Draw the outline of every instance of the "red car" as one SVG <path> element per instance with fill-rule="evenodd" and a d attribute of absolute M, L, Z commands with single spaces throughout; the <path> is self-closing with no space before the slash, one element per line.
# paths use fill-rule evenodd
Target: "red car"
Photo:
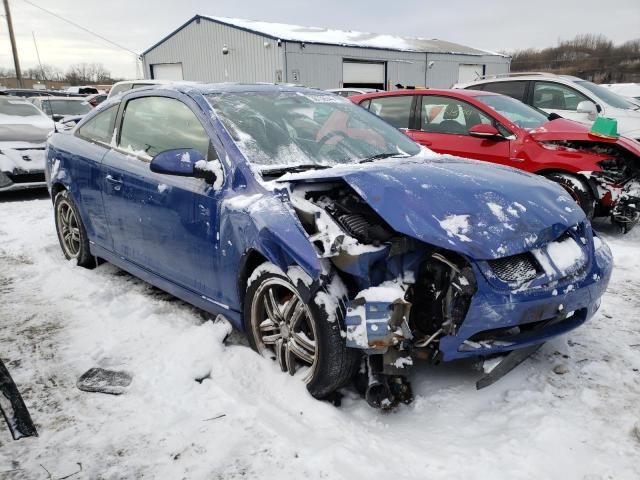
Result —
<path fill-rule="evenodd" d="M 626 233 L 640 220 L 640 143 L 623 137 L 615 139 L 595 136 L 584 125 L 553 115 L 549 116 L 510 97 L 483 91 L 415 89 L 373 93 L 349 97 L 351 101 L 376 114 L 421 144 L 436 152 L 507 165 L 544 176 L 561 184 L 581 206 L 589 217 L 608 216 Z"/>

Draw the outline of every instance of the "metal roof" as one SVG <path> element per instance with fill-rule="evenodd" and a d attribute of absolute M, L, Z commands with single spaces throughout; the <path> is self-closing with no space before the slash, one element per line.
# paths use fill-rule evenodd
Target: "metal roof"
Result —
<path fill-rule="evenodd" d="M 142 55 L 146 54 L 194 21 L 206 20 L 264 36 L 276 40 L 313 44 L 342 46 L 425 53 L 443 53 L 473 55 L 478 56 L 482 55 L 509 56 L 501 53 L 478 49 L 442 40 L 416 37 L 406 37 L 394 35 L 342 30 L 249 20 L 233 18 L 196 15 L 186 23 L 151 47 L 144 51 Z"/>

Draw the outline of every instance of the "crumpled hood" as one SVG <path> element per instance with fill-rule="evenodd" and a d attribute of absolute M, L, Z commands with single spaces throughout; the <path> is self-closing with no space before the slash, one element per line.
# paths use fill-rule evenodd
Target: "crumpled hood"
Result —
<path fill-rule="evenodd" d="M 590 127 L 580 123 L 564 119 L 557 119 L 546 123 L 535 129 L 529 131 L 529 135 L 537 142 L 570 140 L 617 144 L 635 154 L 640 156 L 640 144 L 633 140 L 621 136 L 617 138 L 609 138 L 592 135 Z"/>
<path fill-rule="evenodd" d="M 548 180 L 515 169 L 447 156 L 441 156 L 426 160 L 391 159 L 367 164 L 344 166 L 286 175 L 279 182 L 303 183 L 342 180 L 350 186 L 396 231 L 433 245 L 459 252 L 478 260 L 499 258 L 530 250 L 555 239 L 570 227 L 585 220 L 584 213 L 560 186 Z"/>

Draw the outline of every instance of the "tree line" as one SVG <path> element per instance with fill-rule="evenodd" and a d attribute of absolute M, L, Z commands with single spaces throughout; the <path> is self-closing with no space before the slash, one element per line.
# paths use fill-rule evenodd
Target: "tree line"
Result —
<path fill-rule="evenodd" d="M 574 75 L 598 83 L 640 82 L 640 38 L 617 45 L 603 35 L 595 34 L 581 34 L 570 40 L 559 41 L 557 46 L 541 49 L 525 49 L 512 52 L 511 72 L 542 71 L 560 74 Z"/>
<path fill-rule="evenodd" d="M 24 69 L 22 75 L 24 79 L 28 79 L 42 81 L 57 81 L 67 83 L 72 86 L 78 85 L 95 84 L 110 84 L 120 80 L 112 77 L 111 73 L 100 63 L 81 63 L 71 66 L 65 71 L 52 65 L 46 64 L 36 67 Z M 15 78 L 15 70 L 0 67 L 0 78 Z"/>

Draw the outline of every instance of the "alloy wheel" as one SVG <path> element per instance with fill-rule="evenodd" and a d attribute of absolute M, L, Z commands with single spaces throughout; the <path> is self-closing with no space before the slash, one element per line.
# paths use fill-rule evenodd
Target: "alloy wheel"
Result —
<path fill-rule="evenodd" d="M 318 349 L 315 325 L 310 310 L 291 284 L 281 278 L 269 278 L 260 285 L 253 298 L 251 310 L 251 325 L 258 349 L 261 353 L 269 355 L 276 360 L 282 370 L 293 375 L 301 369 L 305 369 L 303 381 L 308 382 L 312 378 L 317 363 Z"/>
<path fill-rule="evenodd" d="M 58 226 L 62 246 L 69 258 L 77 258 L 80 252 L 80 248 L 81 244 L 79 223 L 75 212 L 68 201 L 63 200 L 58 203 L 58 205 L 56 213 L 58 222 Z"/>

